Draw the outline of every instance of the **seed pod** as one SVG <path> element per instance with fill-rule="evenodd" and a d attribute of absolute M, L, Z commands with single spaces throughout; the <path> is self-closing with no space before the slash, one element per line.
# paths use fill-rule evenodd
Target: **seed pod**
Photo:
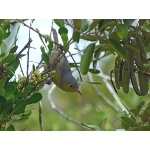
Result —
<path fill-rule="evenodd" d="M 135 73 L 133 73 L 130 75 L 131 81 L 131 82 L 135 91 L 137 95 L 141 96 L 140 89 L 139 91 L 138 85 L 136 80 Z"/>
<path fill-rule="evenodd" d="M 148 78 L 145 77 L 142 73 L 138 73 L 139 83 L 141 96 L 143 96 L 147 94 L 148 92 L 148 80 L 149 82 Z"/>
<path fill-rule="evenodd" d="M 124 92 L 124 93 L 128 94 L 129 90 L 130 77 L 130 73 L 128 68 L 128 64 L 127 60 L 124 64 L 122 72 L 122 88 Z"/>
<path fill-rule="evenodd" d="M 122 85 L 121 81 L 119 79 L 119 71 L 120 73 L 119 69 L 120 61 L 121 61 L 119 57 L 117 57 L 115 61 L 115 67 L 114 71 L 115 75 L 115 81 L 117 89 L 121 89 L 120 88 Z"/>

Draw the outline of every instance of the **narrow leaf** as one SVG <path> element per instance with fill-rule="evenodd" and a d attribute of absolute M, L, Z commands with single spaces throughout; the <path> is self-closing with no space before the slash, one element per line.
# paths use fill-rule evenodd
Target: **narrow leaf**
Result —
<path fill-rule="evenodd" d="M 11 84 L 7 86 L 6 85 L 5 92 L 5 96 L 4 96 L 7 100 L 14 97 L 14 95 L 12 94 L 14 94 L 16 90 L 16 86 L 15 86 Z"/>
<path fill-rule="evenodd" d="M 82 19 L 81 24 L 81 31 L 84 32 L 87 30 L 89 25 L 88 24 L 86 20 L 87 19 Z"/>
<path fill-rule="evenodd" d="M 11 124 L 10 124 L 7 129 L 7 131 L 15 131 L 15 129 L 13 125 Z"/>
<path fill-rule="evenodd" d="M 89 30 L 93 30 L 99 23 L 101 19 L 94 19 L 90 26 L 89 25 Z"/>
<path fill-rule="evenodd" d="M 39 93 L 35 93 L 26 101 L 28 106 L 28 104 L 30 104 L 39 102 L 42 98 L 42 95 Z"/>
<path fill-rule="evenodd" d="M 84 40 L 91 41 L 95 41 L 99 38 L 96 36 L 85 35 L 80 37 L 80 38 Z"/>
<path fill-rule="evenodd" d="M 26 101 L 24 100 L 18 100 L 15 105 L 12 113 L 14 115 L 21 114 L 19 113 L 24 113 L 26 105 Z"/>
<path fill-rule="evenodd" d="M 90 72 L 94 74 L 99 74 L 101 72 L 99 70 L 95 69 L 89 69 L 89 73 Z"/>
<path fill-rule="evenodd" d="M 2 28 L 0 28 L 0 44 L 2 41 L 4 36 L 4 32 Z"/>
<path fill-rule="evenodd" d="M 118 41 L 114 39 L 110 38 L 108 41 L 110 45 L 117 53 L 120 57 L 125 58 L 126 58 L 126 53 L 124 49 Z"/>
<path fill-rule="evenodd" d="M 16 59 L 16 55 L 12 53 L 11 53 L 5 57 L 2 62 L 3 64 L 7 62 L 11 62 L 15 60 Z"/>
<path fill-rule="evenodd" d="M 89 68 L 92 58 L 95 46 L 95 43 L 92 43 L 90 44 L 85 48 L 84 53 L 81 58 L 81 62 L 80 67 L 81 73 L 84 75 L 86 75 L 89 69 Z"/>
<path fill-rule="evenodd" d="M 79 43 L 80 37 L 80 32 L 76 31 L 74 31 L 73 34 L 73 41 Z"/>
<path fill-rule="evenodd" d="M 49 57 L 46 53 L 42 53 L 42 59 L 45 63 L 46 64 L 48 65 L 49 63 Z"/>
<path fill-rule="evenodd" d="M 81 19 L 73 19 L 73 21 L 74 27 L 78 30 L 80 30 L 81 26 Z"/>
<path fill-rule="evenodd" d="M 54 19 L 54 22 L 60 27 L 64 27 L 64 20 L 62 19 Z"/>
<path fill-rule="evenodd" d="M 65 34 L 61 34 L 61 38 L 63 42 L 63 43 L 67 43 L 68 41 L 68 36 Z"/>
<path fill-rule="evenodd" d="M 18 48 L 18 46 L 14 46 L 10 49 L 10 53 L 15 53 Z"/>
<path fill-rule="evenodd" d="M 120 38 L 125 38 L 128 34 L 128 27 L 124 24 L 118 24 L 117 27 L 117 33 Z"/>
<path fill-rule="evenodd" d="M 68 29 L 64 27 L 60 27 L 58 31 L 60 35 L 63 34 L 68 34 Z"/>

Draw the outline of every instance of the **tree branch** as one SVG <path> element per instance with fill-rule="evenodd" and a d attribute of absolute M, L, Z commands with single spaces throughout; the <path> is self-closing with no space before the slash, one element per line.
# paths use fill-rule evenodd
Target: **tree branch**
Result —
<path fill-rule="evenodd" d="M 100 96 L 110 107 L 118 113 L 118 111 L 119 109 L 112 103 L 110 99 L 109 99 L 99 90 L 98 89 L 96 86 L 97 85 L 92 84 L 91 85 L 98 96 Z M 94 81 L 92 75 L 90 74 L 88 74 L 89 79 L 92 83 Z"/>
<path fill-rule="evenodd" d="M 104 78 L 105 74 L 102 73 L 104 72 L 100 69 L 99 69 L 101 73 L 99 75 L 103 80 L 107 88 L 115 100 L 118 104 L 121 109 L 122 110 L 127 112 L 128 113 L 129 113 L 128 109 L 126 107 L 120 99 L 111 85 L 108 80 Z"/>
<path fill-rule="evenodd" d="M 59 108 L 55 105 L 54 101 L 50 98 L 52 97 L 50 97 L 52 92 L 56 86 L 54 84 L 48 92 L 48 96 L 47 94 L 48 100 L 49 101 L 52 108 L 54 110 L 64 118 L 69 121 L 77 125 L 78 126 L 83 127 L 80 122 L 77 121 L 72 118 L 65 113 Z"/>

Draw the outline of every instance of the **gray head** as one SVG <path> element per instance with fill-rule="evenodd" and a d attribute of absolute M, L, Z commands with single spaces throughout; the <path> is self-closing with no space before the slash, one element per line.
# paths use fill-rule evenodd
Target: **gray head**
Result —
<path fill-rule="evenodd" d="M 70 92 L 77 92 L 81 94 L 79 90 L 78 91 L 79 86 L 76 80 L 72 75 L 70 72 L 66 74 L 62 77 L 62 82 L 61 83 L 64 90 Z"/>

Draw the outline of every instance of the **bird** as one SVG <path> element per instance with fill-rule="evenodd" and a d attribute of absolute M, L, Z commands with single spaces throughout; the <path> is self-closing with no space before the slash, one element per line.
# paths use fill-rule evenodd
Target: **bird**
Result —
<path fill-rule="evenodd" d="M 50 55 L 49 58 L 49 63 L 52 68 L 53 68 L 52 70 L 54 73 L 51 78 L 51 79 L 56 86 L 57 86 L 64 91 L 71 92 L 77 92 L 81 95 L 82 95 L 80 91 L 78 90 L 79 86 L 77 81 L 73 76 L 67 59 L 65 55 L 60 48 L 55 48 L 57 49 L 52 50 Z"/>

